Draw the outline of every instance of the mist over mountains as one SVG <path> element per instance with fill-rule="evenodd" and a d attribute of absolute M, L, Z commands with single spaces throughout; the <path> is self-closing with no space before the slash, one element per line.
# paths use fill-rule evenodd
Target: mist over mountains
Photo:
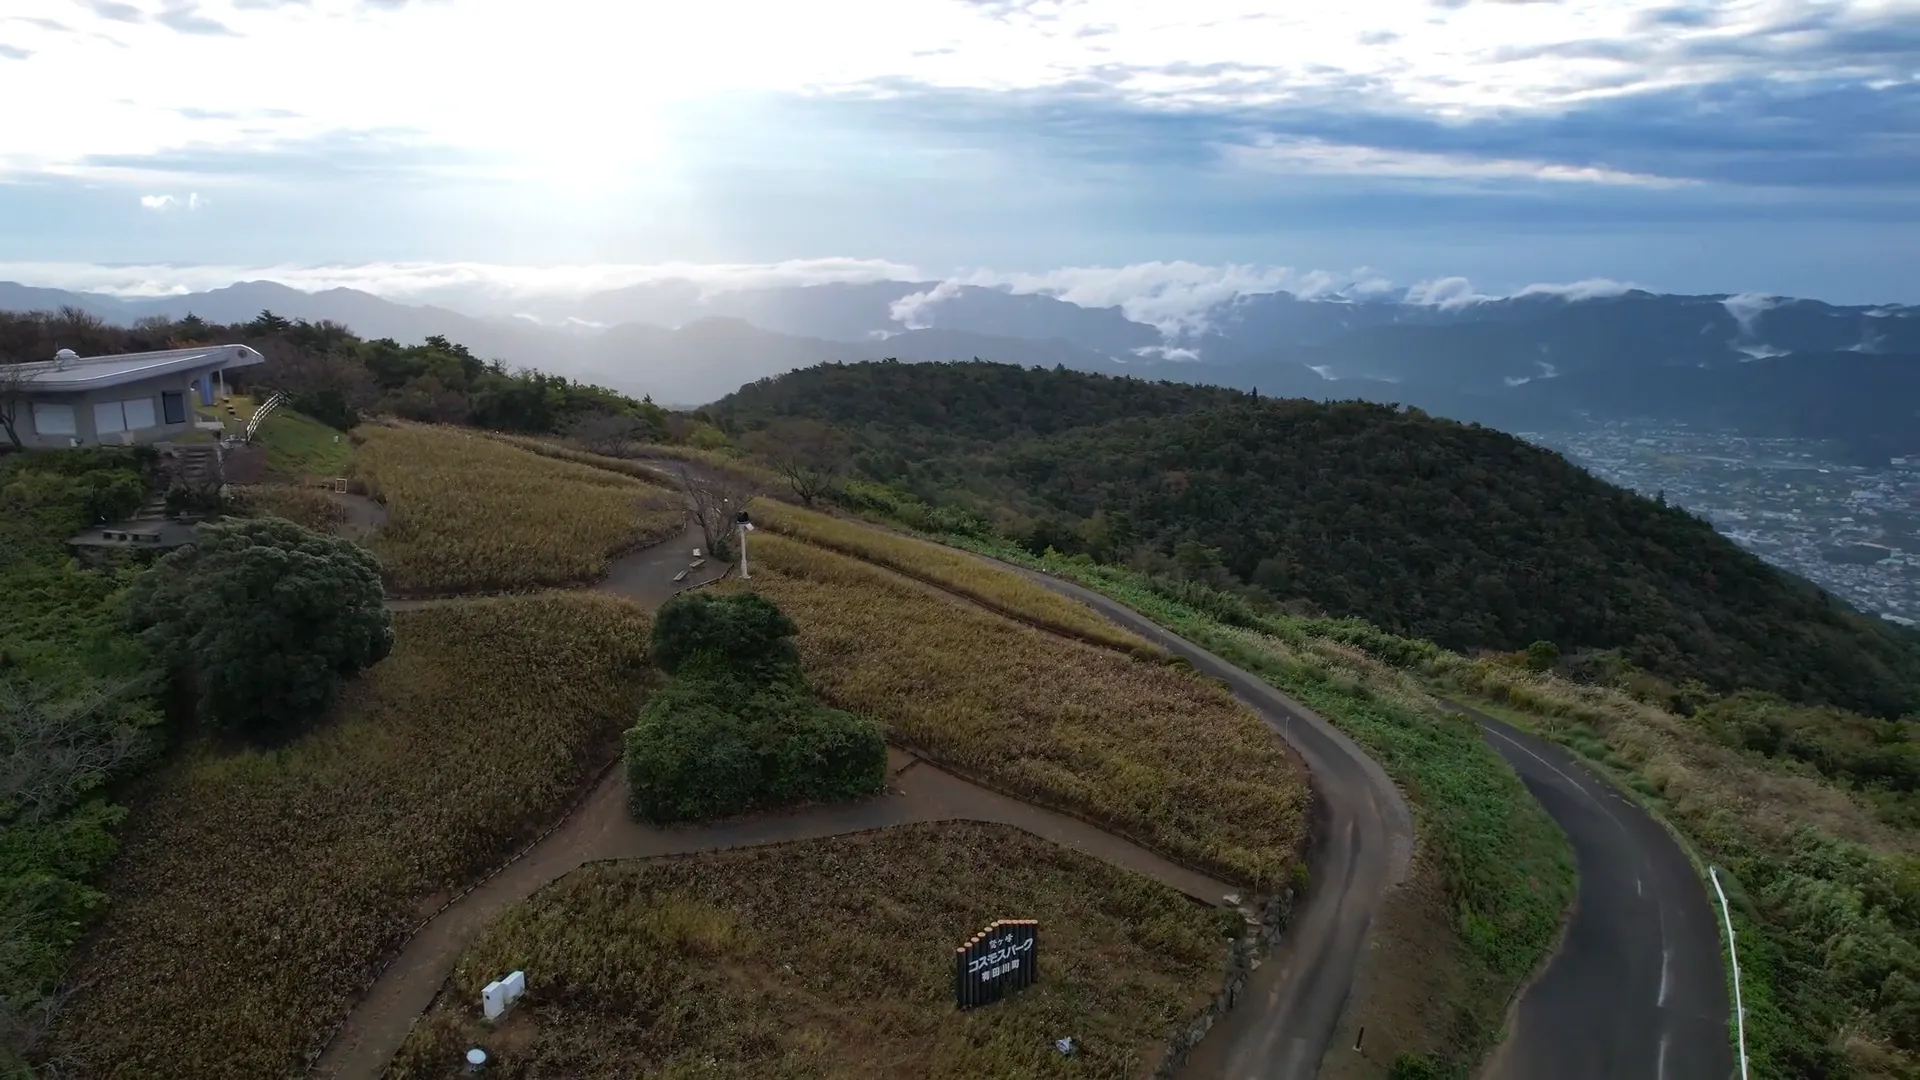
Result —
<path fill-rule="evenodd" d="M 1461 289 L 1373 289 L 1313 298 L 1281 292 L 1246 294 L 1155 324 L 1131 318 L 1119 307 L 1088 307 L 1046 295 L 948 282 L 892 280 L 724 289 L 689 280 L 668 280 L 562 298 L 501 302 L 494 310 L 403 304 L 351 288 L 306 292 L 270 281 L 252 281 L 203 292 L 139 300 L 0 282 L 0 311 L 78 307 L 119 325 L 155 316 L 243 322 L 268 309 L 285 317 L 338 321 L 362 335 L 414 343 L 437 333 L 513 365 L 534 366 L 680 406 L 711 401 L 750 381 L 826 361 L 982 359 L 1256 389 L 1265 395 L 1393 401 L 1511 430 L 1630 418 L 1683 420 L 1757 434 L 1842 439 L 1864 460 L 1920 450 L 1920 306 L 1840 306 L 1813 300 L 1749 295 L 1670 295 L 1631 289 L 1535 291 L 1497 299 Z"/>

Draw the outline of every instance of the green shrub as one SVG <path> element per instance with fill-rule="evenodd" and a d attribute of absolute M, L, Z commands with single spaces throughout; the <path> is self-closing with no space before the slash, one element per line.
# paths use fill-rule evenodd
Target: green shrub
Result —
<path fill-rule="evenodd" d="M 364 549 L 347 540 L 321 535 L 280 518 L 230 520 L 202 527 L 194 543 L 164 556 L 136 580 L 129 596 L 129 617 L 151 648 L 194 687 L 200 717 L 219 728 L 280 734 L 303 727 L 326 712 L 336 699 L 338 681 L 382 660 L 391 650 L 393 638 L 377 561 Z"/>
<path fill-rule="evenodd" d="M 775 681 L 758 681 L 710 668 L 677 676 L 650 701 L 625 739 L 631 807 L 636 817 L 660 823 L 699 820 L 792 803 L 837 801 L 877 793 L 885 782 L 885 743 L 875 722 L 818 704 L 797 672 Z"/>
<path fill-rule="evenodd" d="M 820 705 L 803 675 L 792 639 L 796 626 L 772 601 L 753 593 L 725 595 L 687 592 L 663 605 L 653 623 L 653 655 L 659 667 L 674 677 L 651 699 L 624 740 L 631 809 L 636 817 L 660 823 L 699 820 L 780 805 L 843 800 L 877 793 L 884 786 L 886 751 L 880 728 L 872 720 Z"/>
<path fill-rule="evenodd" d="M 675 596 L 662 605 L 655 618 L 652 641 L 654 663 L 670 676 L 695 657 L 710 656 L 729 668 L 777 670 L 799 664 L 791 638 L 797 630 L 792 621 L 771 602 L 754 593 L 720 596 L 705 592 L 688 592 Z"/>

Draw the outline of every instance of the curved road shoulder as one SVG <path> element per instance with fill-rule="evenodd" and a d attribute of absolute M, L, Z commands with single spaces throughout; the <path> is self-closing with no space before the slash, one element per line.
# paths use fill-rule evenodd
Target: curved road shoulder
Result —
<path fill-rule="evenodd" d="M 1517 1003 L 1509 1036 L 1480 1073 L 1484 1080 L 1724 1080 L 1735 1068 L 1727 1030 L 1730 1013 L 1714 911 L 1693 865 L 1665 826 L 1564 750 L 1469 707 L 1452 706 L 1482 724 L 1484 738 L 1511 766 L 1571 841 L 1579 867 L 1579 892 L 1560 949 Z"/>
<path fill-rule="evenodd" d="M 1324 719 L 1265 682 L 1105 596 L 1071 582 L 1009 564 L 1002 564 L 1090 606 L 1107 618 L 1193 663 L 1197 670 L 1226 682 L 1235 696 L 1271 725 L 1304 759 L 1317 795 L 1315 840 L 1309 858 L 1309 885 L 1275 954 L 1249 981 L 1245 1002 L 1227 1014 L 1190 1056 L 1186 1074 L 1233 1080 L 1308 1080 L 1315 1075 L 1344 1009 L 1384 893 L 1407 876 L 1414 835 L 1410 808 L 1384 771 L 1349 738 Z"/>

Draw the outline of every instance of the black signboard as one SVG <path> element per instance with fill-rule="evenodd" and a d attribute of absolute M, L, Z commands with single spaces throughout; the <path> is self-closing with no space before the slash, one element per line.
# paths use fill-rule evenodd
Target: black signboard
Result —
<path fill-rule="evenodd" d="M 1038 978 L 1037 922 L 1030 920 L 1000 920 L 991 924 L 955 950 L 954 963 L 955 992 L 958 1008 L 965 1010 L 988 1004 L 1033 984 Z"/>

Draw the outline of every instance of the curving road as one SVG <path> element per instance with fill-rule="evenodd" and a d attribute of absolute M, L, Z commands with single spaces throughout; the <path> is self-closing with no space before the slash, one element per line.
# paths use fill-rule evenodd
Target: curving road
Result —
<path fill-rule="evenodd" d="M 1571 841 L 1579 866 L 1578 898 L 1561 948 L 1519 1002 L 1508 1039 L 1488 1062 L 1481 1080 L 1724 1080 L 1736 1071 L 1728 1031 L 1730 1012 L 1715 912 L 1697 872 L 1669 832 L 1645 811 L 1560 748 L 1467 707 L 1453 707 L 1481 723 L 1485 740 L 1506 759 Z"/>
<path fill-rule="evenodd" d="M 1315 842 L 1308 862 L 1309 886 L 1274 954 L 1250 979 L 1241 1001 L 1212 1029 L 1189 1056 L 1184 1075 L 1225 1080 L 1312 1080 L 1333 1036 L 1367 946 L 1370 928 L 1386 890 L 1405 879 L 1413 843 L 1413 823 L 1406 801 L 1381 768 L 1342 732 L 1269 684 L 1098 593 L 1051 576 L 1002 563 L 1098 611 L 1107 618 L 1189 660 L 1199 671 L 1226 681 L 1234 695 L 1269 723 L 1305 759 L 1316 795 Z"/>

